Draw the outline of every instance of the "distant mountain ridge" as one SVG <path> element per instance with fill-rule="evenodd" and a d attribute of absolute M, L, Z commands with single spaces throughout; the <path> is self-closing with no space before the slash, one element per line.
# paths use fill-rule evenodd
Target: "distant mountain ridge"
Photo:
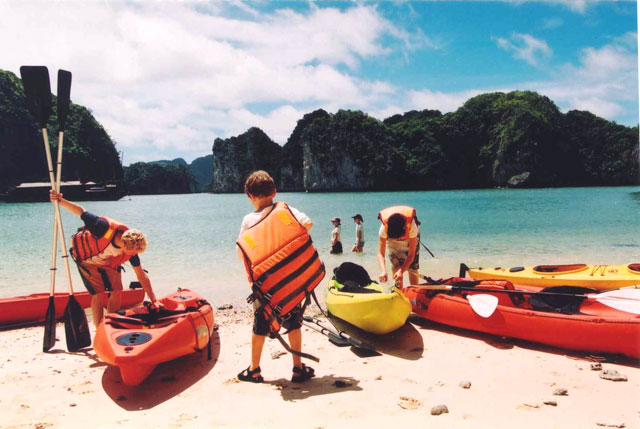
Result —
<path fill-rule="evenodd" d="M 303 191 L 406 190 L 517 187 L 594 186 L 639 185 L 639 142 L 638 127 L 625 127 L 598 117 L 588 112 L 572 110 L 564 115 L 549 98 L 530 91 L 514 91 L 509 93 L 488 93 L 471 98 L 454 112 L 443 114 L 436 110 L 412 111 L 380 121 L 362 112 L 341 110 L 332 115 L 321 109 L 304 115 L 283 147 L 278 146 L 261 129 L 253 128 L 236 137 L 215 140 L 213 147 L 213 179 L 211 189 L 215 192 L 242 192 L 243 179 L 253 170 L 264 169 L 274 177 L 280 191 Z"/>
<path fill-rule="evenodd" d="M 153 164 L 163 166 L 165 167 L 169 165 L 181 165 L 187 168 L 193 177 L 197 181 L 199 189 L 204 191 L 208 189 L 211 183 L 213 172 L 212 159 L 214 155 L 207 155 L 195 159 L 189 164 L 182 158 L 178 158 L 171 160 L 161 160 L 148 162 L 147 164 Z"/>
<path fill-rule="evenodd" d="M 360 111 L 340 110 L 333 115 L 321 109 L 303 115 L 283 147 L 272 141 L 266 133 L 255 127 L 240 135 L 214 141 L 211 154 L 187 162 L 181 158 L 133 164 L 123 169 L 115 144 L 87 108 L 71 103 L 65 136 L 63 180 L 102 181 L 119 181 L 133 193 L 242 192 L 245 176 L 257 169 L 265 169 L 275 178 L 279 191 L 320 191 L 452 189 L 469 188 L 636 185 L 640 183 L 638 126 L 627 128 L 584 111 L 561 112 L 551 100 L 534 92 L 514 91 L 509 93 L 488 93 L 471 98 L 454 112 L 444 114 L 436 110 L 410 111 L 380 121 Z M 40 130 L 25 105 L 21 80 L 11 72 L 0 69 L 0 193 L 21 182 L 48 180 Z M 47 129 L 53 149 L 57 144 L 57 115 L 54 95 L 53 110 Z"/>

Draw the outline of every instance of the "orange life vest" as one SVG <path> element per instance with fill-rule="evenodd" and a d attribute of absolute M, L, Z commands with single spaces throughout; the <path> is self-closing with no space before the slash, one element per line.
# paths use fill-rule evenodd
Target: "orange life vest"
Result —
<path fill-rule="evenodd" d="M 71 254 L 76 262 L 81 262 L 91 258 L 99 254 L 105 250 L 107 246 L 113 242 L 117 232 L 123 232 L 129 229 L 127 226 L 107 217 L 99 217 L 108 222 L 109 228 L 102 237 L 97 238 L 85 227 L 79 228 L 77 233 L 71 237 Z M 128 255 L 122 252 L 122 254 L 109 260 L 108 267 L 116 268 L 130 259 L 132 255 Z"/>
<path fill-rule="evenodd" d="M 404 240 L 408 239 L 410 234 L 412 222 L 415 218 L 417 224 L 419 225 L 415 209 L 409 206 L 391 206 L 380 211 L 378 217 L 383 224 L 388 235 L 388 221 L 391 216 L 395 214 L 400 214 L 405 220 L 405 231 L 403 235 L 396 239 L 400 240 Z"/>
<path fill-rule="evenodd" d="M 325 268 L 312 244 L 312 240 L 305 227 L 298 221 L 285 203 L 279 201 L 268 214 L 257 223 L 240 234 L 237 243 L 243 254 L 245 267 L 252 286 L 253 293 L 250 299 L 255 298 L 264 306 L 267 315 L 272 315 L 277 323 L 272 325 L 272 331 L 279 329 L 279 319 L 286 315 L 309 295 L 321 281 L 325 274 Z"/>

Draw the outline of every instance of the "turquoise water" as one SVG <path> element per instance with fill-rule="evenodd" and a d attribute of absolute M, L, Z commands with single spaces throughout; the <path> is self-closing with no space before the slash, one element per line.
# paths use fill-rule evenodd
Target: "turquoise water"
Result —
<path fill-rule="evenodd" d="M 572 188 L 523 190 L 476 190 L 376 193 L 283 193 L 277 199 L 287 202 L 309 215 L 315 224 L 311 234 L 328 271 L 346 260 L 363 264 L 374 278 L 377 274 L 376 258 L 378 222 L 376 218 L 378 210 L 391 205 L 403 204 L 415 207 L 422 222 L 422 239 L 437 257 L 432 258 L 422 249 L 420 262 L 421 273 L 435 277 L 456 275 L 460 261 L 470 266 L 506 266 L 557 263 L 625 264 L 640 261 L 640 187 Z M 137 196 L 113 202 L 84 202 L 83 206 L 94 213 L 113 217 L 145 232 L 150 245 L 141 258 L 158 295 L 170 292 L 178 286 L 195 288 L 215 304 L 239 303 L 249 292 L 243 266 L 235 251 L 235 242 L 242 217 L 252 209 L 246 195 L 191 194 L 184 195 Z M 52 205 L 48 203 L 16 204 L 0 203 L 0 298 L 48 291 L 52 220 Z M 342 240 L 346 251 L 342 256 L 329 255 L 331 225 L 330 220 L 333 216 L 342 217 Z M 349 252 L 354 240 L 355 226 L 350 217 L 356 213 L 363 214 L 366 242 L 364 254 L 356 255 Z M 82 224 L 78 218 L 64 211 L 63 217 L 67 239 Z M 68 288 L 60 261 L 56 290 L 64 291 Z M 74 284 L 77 291 L 84 289 L 72 263 Z M 125 284 L 134 279 L 132 269 L 125 273 Z"/>

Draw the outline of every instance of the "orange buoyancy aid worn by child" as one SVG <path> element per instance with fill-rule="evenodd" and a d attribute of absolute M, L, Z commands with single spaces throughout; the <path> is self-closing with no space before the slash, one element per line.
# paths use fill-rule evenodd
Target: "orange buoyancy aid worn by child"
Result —
<path fill-rule="evenodd" d="M 117 232 L 123 232 L 129 229 L 127 226 L 110 218 L 102 216 L 100 218 L 108 223 L 108 229 L 105 234 L 100 237 L 96 237 L 86 226 L 79 228 L 77 233 L 72 236 L 71 241 L 72 245 L 71 250 L 71 254 L 74 260 L 79 263 L 90 259 L 104 251 L 115 238 Z M 132 256 L 122 253 L 108 260 L 108 266 L 115 269 L 129 260 Z"/>
<path fill-rule="evenodd" d="M 240 234 L 237 244 L 242 253 L 246 271 L 253 291 L 247 300 L 250 302 L 257 299 L 270 319 L 271 332 L 270 336 L 278 339 L 288 351 L 294 353 L 278 333 L 282 320 L 299 304 L 304 301 L 303 307 L 309 303 L 308 298 L 324 278 L 325 269 L 306 229 L 296 218 L 286 203 L 277 202 L 269 213 L 257 223 Z M 300 354 L 301 356 L 316 360 L 312 355 Z"/>
<path fill-rule="evenodd" d="M 388 222 L 390 217 L 395 214 L 399 214 L 405 218 L 405 224 L 404 235 L 396 239 L 400 240 L 404 240 L 408 239 L 410 234 L 412 221 L 415 219 L 417 225 L 421 225 L 417 218 L 416 210 L 412 207 L 408 206 L 391 206 L 380 211 L 378 217 L 386 228 L 388 228 Z"/>

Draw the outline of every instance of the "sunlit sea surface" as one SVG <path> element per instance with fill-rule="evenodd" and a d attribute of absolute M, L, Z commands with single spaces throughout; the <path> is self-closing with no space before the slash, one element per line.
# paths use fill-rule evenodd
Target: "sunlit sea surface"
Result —
<path fill-rule="evenodd" d="M 282 193 L 277 197 L 304 212 L 313 220 L 312 238 L 329 273 L 343 261 L 352 261 L 365 266 L 373 278 L 377 276 L 376 252 L 379 210 L 387 206 L 401 204 L 416 207 L 421 223 L 422 241 L 435 253 L 435 259 L 421 248 L 420 273 L 438 278 L 457 275 L 461 261 L 470 266 L 511 266 L 550 263 L 625 264 L 640 261 L 640 187 L 617 187 L 613 188 L 571 188 L 520 190 L 509 189 L 413 192 L 329 193 Z M 112 202 L 82 202 L 83 207 L 96 214 L 109 216 L 144 231 L 148 237 L 148 249 L 141 257 L 143 267 L 147 269 L 158 297 L 179 287 L 193 288 L 218 306 L 225 303 L 240 304 L 250 291 L 243 266 L 236 253 L 235 244 L 242 217 L 253 209 L 244 194 L 193 194 L 189 195 L 135 196 Z M 0 204 L 0 298 L 49 291 L 49 273 L 53 216 L 53 207 L 50 203 Z M 330 255 L 331 217 L 342 217 L 342 240 L 346 252 L 341 255 Z M 351 218 L 357 212 L 364 216 L 365 252 L 357 255 L 349 251 L 354 241 L 355 226 Z M 63 210 L 63 218 L 68 248 L 70 235 L 81 225 L 80 219 Z M 59 258 L 56 291 L 66 291 L 68 287 L 61 258 Z M 73 283 L 76 290 L 85 290 L 72 261 Z M 135 277 L 129 267 L 123 277 L 125 286 Z"/>

